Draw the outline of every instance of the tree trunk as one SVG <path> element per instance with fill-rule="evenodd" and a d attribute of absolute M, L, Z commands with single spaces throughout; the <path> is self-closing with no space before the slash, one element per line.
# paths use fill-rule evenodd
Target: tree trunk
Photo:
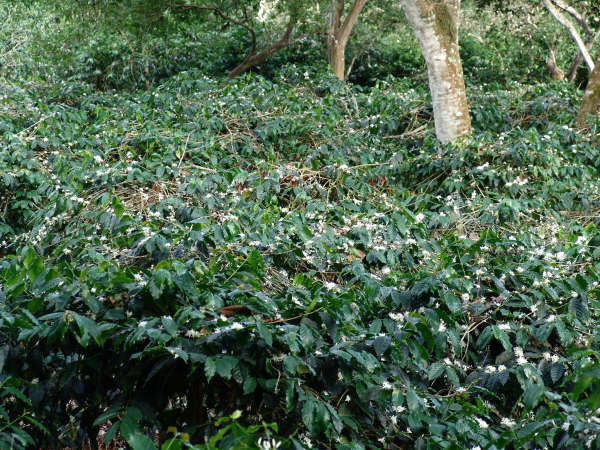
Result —
<path fill-rule="evenodd" d="M 343 46 L 339 43 L 334 44 L 331 50 L 329 63 L 333 72 L 340 80 L 345 81 L 345 69 L 346 65 L 345 60 L 345 46 Z"/>
<path fill-rule="evenodd" d="M 341 80 L 345 80 L 346 75 L 345 68 L 345 51 L 351 31 L 357 20 L 359 15 L 367 0 L 355 0 L 344 22 L 342 24 L 342 17 L 344 10 L 345 0 L 331 0 L 330 26 L 328 34 L 327 49 L 328 61 L 335 75 Z"/>
<path fill-rule="evenodd" d="M 460 0 L 400 0 L 406 17 L 419 43 L 428 68 L 429 83 L 432 99 L 436 136 L 443 143 L 449 142 L 462 135 L 471 133 L 471 124 L 466 96 L 462 66 L 459 52 L 458 37 L 460 6 Z"/>
<path fill-rule="evenodd" d="M 588 115 L 600 113 L 600 57 L 594 69 L 591 73 L 583 98 L 582 102 L 576 121 L 576 126 L 581 129 L 586 127 Z"/>

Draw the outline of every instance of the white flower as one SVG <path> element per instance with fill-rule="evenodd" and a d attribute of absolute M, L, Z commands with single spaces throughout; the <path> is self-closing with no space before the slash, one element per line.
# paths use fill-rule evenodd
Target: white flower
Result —
<path fill-rule="evenodd" d="M 518 357 L 516 361 L 518 365 L 523 365 L 527 363 L 528 362 L 526 358 L 522 357 Z"/>
<path fill-rule="evenodd" d="M 481 429 L 487 429 L 489 426 L 483 419 L 476 417 L 475 418 L 475 419 Z"/>
<path fill-rule="evenodd" d="M 397 321 L 403 321 L 404 319 L 404 315 L 401 313 L 390 313 L 388 314 L 391 319 Z"/>
<path fill-rule="evenodd" d="M 467 301 L 468 301 L 470 297 L 468 293 L 464 293 L 461 295 L 461 299 L 466 302 Z"/>
<path fill-rule="evenodd" d="M 561 251 L 561 252 L 556 253 L 556 259 L 560 261 L 564 260 L 566 258 L 566 254 L 565 253 Z"/>
<path fill-rule="evenodd" d="M 393 387 L 391 383 L 387 381 L 384 381 L 382 384 L 382 388 L 386 390 L 391 390 Z"/>
<path fill-rule="evenodd" d="M 523 357 L 524 354 L 522 349 L 519 347 L 514 347 L 514 353 L 516 357 Z"/>
<path fill-rule="evenodd" d="M 441 320 L 438 328 L 438 332 L 443 332 L 447 329 L 446 328 L 445 324 L 443 320 Z"/>
<path fill-rule="evenodd" d="M 241 323 L 237 322 L 235 322 L 231 325 L 231 329 L 236 330 L 240 330 L 244 328 L 244 327 Z"/>
<path fill-rule="evenodd" d="M 186 332 L 186 336 L 190 338 L 198 338 L 202 335 L 201 334 L 199 331 L 195 330 L 189 330 Z"/>
<path fill-rule="evenodd" d="M 263 450 L 273 450 L 279 448 L 281 444 L 281 442 L 277 441 L 274 439 L 262 438 L 262 437 L 258 439 L 257 443 L 260 449 Z"/>
<path fill-rule="evenodd" d="M 416 223 L 420 223 L 424 220 L 425 216 L 423 213 L 418 213 L 415 217 L 415 221 Z"/>
<path fill-rule="evenodd" d="M 503 425 L 510 428 L 514 427 L 516 424 L 516 422 L 515 421 L 505 417 L 506 418 L 502 418 L 501 423 Z"/>

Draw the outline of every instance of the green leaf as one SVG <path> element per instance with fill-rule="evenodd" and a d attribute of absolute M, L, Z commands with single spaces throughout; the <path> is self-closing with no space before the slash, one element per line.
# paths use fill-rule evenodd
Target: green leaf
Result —
<path fill-rule="evenodd" d="M 418 396 L 415 391 L 409 388 L 407 391 L 407 395 L 406 397 L 407 401 L 407 405 L 410 411 L 415 411 L 419 410 L 421 406 L 421 402 L 419 397 Z"/>
<path fill-rule="evenodd" d="M 172 346 L 165 347 L 165 349 L 171 353 L 173 355 L 178 358 L 180 358 L 185 362 L 187 362 L 189 358 L 189 354 L 181 348 Z"/>
<path fill-rule="evenodd" d="M 232 356 L 219 356 L 215 358 L 216 371 L 223 379 L 230 379 L 233 368 L 237 366 L 238 362 L 238 359 Z"/>
<path fill-rule="evenodd" d="M 460 380 L 458 375 L 456 371 L 453 367 L 447 367 L 445 369 L 446 376 L 447 376 L 449 381 L 456 387 L 460 386 Z"/>
<path fill-rule="evenodd" d="M 494 325 L 492 328 L 492 333 L 495 338 L 500 341 L 502 345 L 506 351 L 511 351 L 513 347 L 510 341 L 510 339 L 506 332 L 498 327 L 499 326 Z"/>
<path fill-rule="evenodd" d="M 208 383 L 213 378 L 216 372 L 216 365 L 215 358 L 213 357 L 208 357 L 205 362 L 204 370 Z"/>
<path fill-rule="evenodd" d="M 540 399 L 543 393 L 545 388 L 543 384 L 531 383 L 528 387 L 523 395 L 523 402 L 527 409 L 531 410 L 536 406 Z"/>
<path fill-rule="evenodd" d="M 556 383 L 561 379 L 565 372 L 565 368 L 563 364 L 561 363 L 554 363 L 551 365 L 550 372 L 550 376 L 554 384 L 555 383 Z"/>
<path fill-rule="evenodd" d="M 258 323 L 257 321 L 257 328 L 259 335 L 265 342 L 268 346 L 272 346 L 273 342 L 273 336 L 268 326 L 264 324 L 265 323 L 259 321 Z"/>
<path fill-rule="evenodd" d="M 181 441 L 179 438 L 170 438 L 163 443 L 161 447 L 161 450 L 182 450 L 182 446 Z"/>
<path fill-rule="evenodd" d="M 429 367 L 428 373 L 428 377 L 430 381 L 437 379 L 443 373 L 445 368 L 445 364 L 444 363 L 436 362 Z"/>
<path fill-rule="evenodd" d="M 117 421 L 107 430 L 105 436 L 104 435 L 104 440 L 106 447 L 113 440 L 120 428 L 120 423 L 121 422 Z"/>
<path fill-rule="evenodd" d="M 255 390 L 257 386 L 257 382 L 256 378 L 251 377 L 247 377 L 244 381 L 243 385 L 243 389 L 244 395 L 246 395 L 250 394 L 255 391 Z"/>
<path fill-rule="evenodd" d="M 76 313 L 73 313 L 75 321 L 79 327 L 81 335 L 78 340 L 83 347 L 87 347 L 89 340 L 90 335 L 97 343 L 99 331 L 95 322 L 87 317 L 81 315 Z"/>
<path fill-rule="evenodd" d="M 169 316 L 164 316 L 161 318 L 161 322 L 166 331 L 173 337 L 177 336 L 178 328 L 177 323 Z"/>
<path fill-rule="evenodd" d="M 578 320 L 582 322 L 586 322 L 589 320 L 590 316 L 587 299 L 580 295 L 574 298 L 571 298 L 569 302 L 569 311 L 576 316 Z"/>
<path fill-rule="evenodd" d="M 109 420 L 113 418 L 118 416 L 120 411 L 117 409 L 113 409 L 106 411 L 98 416 L 93 423 L 93 426 L 98 426 L 104 424 Z"/>
<path fill-rule="evenodd" d="M 458 313 L 461 309 L 461 302 L 459 298 L 455 295 L 449 292 L 444 292 L 441 297 L 441 299 L 451 312 L 454 314 Z"/>
<path fill-rule="evenodd" d="M 119 197 L 115 195 L 112 199 L 112 206 L 114 211 L 117 218 L 121 217 L 124 211 L 124 207 Z"/>
<path fill-rule="evenodd" d="M 392 341 L 390 336 L 377 336 L 374 341 L 373 346 L 374 344 L 374 349 L 376 353 L 380 358 L 390 346 Z"/>
<path fill-rule="evenodd" d="M 125 439 L 130 446 L 131 446 L 132 450 L 154 450 L 157 448 L 149 437 L 140 433 L 136 432 L 128 436 L 125 436 Z"/>
<path fill-rule="evenodd" d="M 310 398 L 305 401 L 302 407 L 301 414 L 302 420 L 307 429 L 312 432 L 314 425 L 314 405 L 315 401 Z"/>

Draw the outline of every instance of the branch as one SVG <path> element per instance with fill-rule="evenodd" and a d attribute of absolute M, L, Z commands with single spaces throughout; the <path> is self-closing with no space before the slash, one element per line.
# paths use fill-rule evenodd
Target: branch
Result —
<path fill-rule="evenodd" d="M 208 6 L 204 6 L 193 4 L 175 3 L 174 7 L 182 9 L 193 10 L 209 11 L 213 12 L 224 20 L 224 21 L 229 22 L 244 28 L 250 32 L 252 39 L 252 53 L 256 50 L 256 46 L 257 38 L 254 28 L 247 24 L 249 20 L 245 8 L 244 11 L 245 21 L 241 21 L 234 18 L 226 14 L 220 9 L 217 7 Z"/>
<path fill-rule="evenodd" d="M 290 44 L 290 37 L 296 22 L 296 18 L 290 18 L 290 21 L 283 35 L 280 40 L 258 53 L 252 53 L 247 56 L 242 63 L 241 63 L 228 74 L 228 78 L 233 78 L 242 73 L 251 67 L 262 62 L 269 56 L 284 47 Z"/>
<path fill-rule="evenodd" d="M 592 39 L 592 33 L 583 15 L 579 14 L 578 11 L 569 5 L 564 3 L 562 0 L 554 0 L 554 1 L 558 7 L 566 12 L 571 15 L 584 30 L 586 36 L 586 40 Z"/>
<path fill-rule="evenodd" d="M 577 69 L 583 60 L 582 53 L 578 52 L 569 69 L 567 75 L 567 79 L 572 83 L 575 78 L 577 73 Z M 586 48 L 590 51 L 594 43 L 600 36 L 600 27 L 594 36 L 590 39 L 586 39 Z"/>
<path fill-rule="evenodd" d="M 364 53 L 372 48 L 377 42 L 377 37 L 368 44 L 356 52 L 351 61 L 347 69 L 345 78 L 348 79 L 349 76 L 358 57 Z M 387 21 L 382 23 L 377 29 L 376 36 L 380 36 L 382 30 L 387 28 L 392 22 Z"/>
<path fill-rule="evenodd" d="M 344 47 L 349 37 L 353 27 L 358 19 L 360 12 L 368 0 L 355 0 L 340 30 L 340 33 L 338 39 Z"/>
<path fill-rule="evenodd" d="M 551 0 L 542 0 L 542 1 L 552 16 L 561 24 L 567 29 L 576 43 L 578 48 L 591 72 L 594 68 L 594 63 L 586 47 L 579 34 L 571 22 L 566 18 L 562 14 L 554 5 Z"/>
<path fill-rule="evenodd" d="M 557 66 L 556 61 L 554 49 L 550 47 L 550 54 L 546 61 L 546 64 L 551 73 L 554 80 L 560 80 L 564 79 L 564 72 Z"/>

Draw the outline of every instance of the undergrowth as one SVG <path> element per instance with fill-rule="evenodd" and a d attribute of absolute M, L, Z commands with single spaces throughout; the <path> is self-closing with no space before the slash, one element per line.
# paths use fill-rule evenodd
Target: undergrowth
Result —
<path fill-rule="evenodd" d="M 121 90 L 87 75 L 83 62 L 69 77 L 51 61 L 46 76 L 35 76 L 25 68 L 33 52 L 25 52 L 13 63 L 19 71 L 3 78 L 0 95 L 0 404 L 0 448 L 104 446 L 124 441 L 133 448 L 375 448 L 597 448 L 600 444 L 600 335 L 598 331 L 600 300 L 600 151 L 596 121 L 589 135 L 571 129 L 581 93 L 566 82 L 471 84 L 468 93 L 475 134 L 452 145 L 441 146 L 434 138 L 427 86 L 418 79 L 387 76 L 367 86 L 343 84 L 316 66 L 283 64 L 266 77 L 252 73 L 230 81 L 193 68 Z"/>

